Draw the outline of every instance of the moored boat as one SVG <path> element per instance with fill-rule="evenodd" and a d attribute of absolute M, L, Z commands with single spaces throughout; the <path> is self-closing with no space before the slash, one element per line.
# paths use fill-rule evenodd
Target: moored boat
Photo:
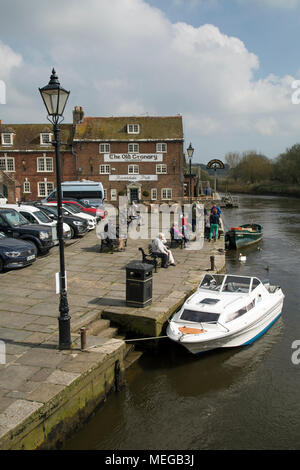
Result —
<path fill-rule="evenodd" d="M 193 354 L 197 354 L 201 352 L 219 348 L 243 346 L 253 342 L 264 333 L 279 317 L 282 310 L 284 295 L 280 287 L 271 285 L 267 282 L 263 283 L 256 277 L 230 275 L 206 274 L 195 293 L 185 302 L 178 312 L 176 312 L 170 321 L 167 330 L 167 336 L 172 340 L 182 345 Z"/>
<path fill-rule="evenodd" d="M 247 224 L 241 225 L 237 227 L 233 227 L 228 231 L 226 232 L 225 237 L 225 243 L 227 248 L 237 249 L 241 247 L 247 246 L 258 242 L 262 239 L 263 235 L 263 228 L 261 225 L 252 223 L 253 224 Z"/>

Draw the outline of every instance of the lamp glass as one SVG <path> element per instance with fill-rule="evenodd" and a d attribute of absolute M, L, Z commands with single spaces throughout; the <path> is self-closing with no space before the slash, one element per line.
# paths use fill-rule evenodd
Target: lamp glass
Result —
<path fill-rule="evenodd" d="M 192 158 L 194 152 L 194 148 L 192 147 L 191 142 L 189 146 L 187 149 L 188 157 L 191 158 Z"/>

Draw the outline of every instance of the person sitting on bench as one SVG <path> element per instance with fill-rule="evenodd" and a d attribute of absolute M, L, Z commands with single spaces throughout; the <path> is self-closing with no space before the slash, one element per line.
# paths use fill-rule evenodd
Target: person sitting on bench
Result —
<path fill-rule="evenodd" d="M 162 259 L 162 268 L 167 268 L 168 266 L 170 250 L 163 244 L 164 236 L 162 233 L 159 233 L 158 237 L 154 238 L 152 242 L 152 253 L 157 255 L 158 257 Z M 173 261 L 173 265 L 175 265 L 174 260 Z"/>

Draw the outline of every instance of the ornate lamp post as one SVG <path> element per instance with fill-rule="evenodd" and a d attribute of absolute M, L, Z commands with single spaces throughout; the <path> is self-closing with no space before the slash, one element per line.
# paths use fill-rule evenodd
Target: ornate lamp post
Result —
<path fill-rule="evenodd" d="M 62 205 L 62 201 L 60 161 L 60 153 L 59 149 L 61 144 L 59 138 L 59 125 L 63 120 L 63 114 L 70 92 L 61 87 L 55 70 L 53 68 L 49 83 L 39 90 L 48 113 L 47 119 L 53 124 L 54 139 L 53 144 L 55 148 L 56 165 L 57 197 L 57 209 L 58 215 L 57 228 L 59 244 L 60 269 L 59 276 L 60 287 L 59 292 L 60 292 L 59 315 L 58 319 L 59 325 L 59 349 L 71 349 L 70 318 L 66 287 L 66 278 L 64 252 L 63 228 Z"/>
<path fill-rule="evenodd" d="M 189 193 L 190 205 L 192 202 L 192 159 L 194 151 L 194 147 L 193 149 L 191 142 L 188 148 L 187 147 L 187 152 L 189 160 L 189 174 L 190 182 L 189 189 Z"/>

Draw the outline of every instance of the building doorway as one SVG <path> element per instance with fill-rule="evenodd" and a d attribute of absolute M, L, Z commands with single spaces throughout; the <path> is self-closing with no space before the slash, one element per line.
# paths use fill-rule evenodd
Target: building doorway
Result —
<path fill-rule="evenodd" d="M 135 202 L 139 202 L 139 193 L 138 188 L 130 188 L 130 203 Z"/>
<path fill-rule="evenodd" d="M 8 198 L 8 189 L 7 187 L 4 183 L 0 183 L 0 194 L 1 194 L 6 198 Z"/>

